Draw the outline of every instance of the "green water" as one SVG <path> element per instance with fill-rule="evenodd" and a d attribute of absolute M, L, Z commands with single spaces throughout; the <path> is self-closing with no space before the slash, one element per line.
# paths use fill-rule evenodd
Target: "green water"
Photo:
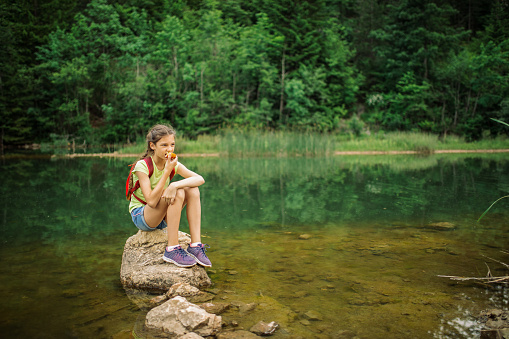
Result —
<path fill-rule="evenodd" d="M 479 224 L 475 221 L 494 200 L 509 193 L 509 160 L 507 155 L 477 157 L 463 156 L 387 156 L 272 159 L 180 159 L 186 166 L 204 176 L 206 183 L 201 188 L 204 239 L 211 247 L 208 253 L 214 265 L 209 271 L 216 302 L 257 303 L 254 310 L 245 313 L 233 308 L 222 315 L 226 322 L 235 321 L 246 330 L 260 320 L 280 322 L 275 338 L 469 338 L 479 334 L 478 312 L 487 308 L 507 308 L 509 294 L 506 287 L 485 285 L 474 282 L 455 282 L 436 275 L 485 276 L 489 267 L 494 276 L 506 276 L 507 268 L 485 257 L 508 262 L 509 237 L 506 231 L 509 219 L 508 199 L 500 201 Z M 0 162 L 1 198 L 0 295 L 1 299 L 0 330 L 2 338 L 127 338 L 132 330 L 141 327 L 144 313 L 127 296 L 118 279 L 125 240 L 137 231 L 130 220 L 124 195 L 125 178 L 131 159 L 73 159 L 34 157 L 7 157 Z M 451 228 L 438 229 L 429 225 L 446 221 Z M 316 311 L 320 320 L 308 320 L 305 313 Z M 184 220 L 180 230 L 189 231 Z"/>

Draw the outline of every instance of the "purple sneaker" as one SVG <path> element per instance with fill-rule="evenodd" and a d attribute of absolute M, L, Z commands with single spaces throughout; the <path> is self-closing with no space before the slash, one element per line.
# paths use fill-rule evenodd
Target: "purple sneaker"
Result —
<path fill-rule="evenodd" d="M 188 254 L 185 250 L 180 247 L 182 246 L 179 246 L 174 249 L 170 251 L 165 250 L 163 257 L 164 261 L 172 263 L 180 267 L 191 267 L 195 265 L 196 263 L 195 259 Z"/>
<path fill-rule="evenodd" d="M 198 244 L 200 245 L 194 247 L 188 246 L 187 251 L 191 257 L 192 256 L 197 262 L 197 263 L 203 266 L 210 267 L 212 266 L 211 262 L 205 253 L 206 249 L 211 247 L 206 244 Z"/>

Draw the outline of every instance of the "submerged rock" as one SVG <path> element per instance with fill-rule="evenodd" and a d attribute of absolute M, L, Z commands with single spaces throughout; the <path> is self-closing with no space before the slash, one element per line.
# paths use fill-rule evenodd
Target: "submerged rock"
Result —
<path fill-rule="evenodd" d="M 505 328 L 509 328 L 509 311 L 505 310 L 493 309 L 481 311 L 480 316 L 481 322 L 483 322 L 486 328 L 497 329 Z"/>
<path fill-rule="evenodd" d="M 209 293 L 200 291 L 199 289 L 187 283 L 180 282 L 171 286 L 169 290 L 164 294 L 153 298 L 149 300 L 150 306 L 157 306 L 161 304 L 167 300 L 172 298 L 176 296 L 180 296 L 184 297 L 189 301 L 194 303 L 208 301 L 213 299 L 213 295 Z"/>
<path fill-rule="evenodd" d="M 480 339 L 502 338 L 509 338 L 509 311 L 500 310 L 496 309 L 492 309 L 480 312 L 480 321 L 485 325 L 481 332 Z"/>
<path fill-rule="evenodd" d="M 203 337 L 193 332 L 189 332 L 191 333 L 188 333 L 182 336 L 178 337 L 178 339 L 202 339 Z"/>
<path fill-rule="evenodd" d="M 255 334 L 248 331 L 242 330 L 238 330 L 240 331 L 233 331 L 223 332 L 219 333 L 216 337 L 218 339 L 255 339 L 260 337 L 256 335 Z"/>
<path fill-rule="evenodd" d="M 308 320 L 315 321 L 322 321 L 322 316 L 318 312 L 311 310 L 304 314 L 304 318 Z"/>
<path fill-rule="evenodd" d="M 256 324 L 250 328 L 250 332 L 263 336 L 268 336 L 274 334 L 279 325 L 275 322 L 273 321 L 269 323 L 266 323 L 262 321 L 261 321 Z"/>
<path fill-rule="evenodd" d="M 166 291 L 173 285 L 177 283 L 184 282 L 198 288 L 203 288 L 211 285 L 211 281 L 203 267 L 196 265 L 191 268 L 182 268 L 162 260 L 162 256 L 167 242 L 167 234 L 165 230 L 157 230 L 149 232 L 138 231 L 138 233 L 130 237 L 125 244 L 120 275 L 120 279 L 124 287 L 152 291 Z M 190 236 L 183 232 L 179 232 L 179 243 L 184 249 L 190 244 Z"/>
<path fill-rule="evenodd" d="M 151 310 L 147 314 L 145 322 L 145 328 L 156 335 L 164 333 L 165 336 L 171 338 L 177 338 L 192 332 L 201 336 L 209 336 L 217 334 L 221 329 L 222 317 L 207 312 L 203 309 L 189 302 L 183 297 L 178 296 Z"/>
<path fill-rule="evenodd" d="M 452 230 L 456 228 L 456 225 L 452 223 L 448 222 L 437 222 L 435 223 L 431 223 L 426 226 L 426 228 L 428 228 L 438 230 Z"/>
<path fill-rule="evenodd" d="M 230 308 L 230 304 L 228 303 L 204 303 L 200 305 L 199 306 L 207 311 L 207 312 L 212 313 L 217 315 L 222 313 L 229 309 Z"/>
<path fill-rule="evenodd" d="M 195 296 L 201 293 L 201 291 L 197 288 L 187 283 L 183 282 L 179 282 L 171 286 L 166 295 L 169 299 L 175 296 L 179 296 L 188 297 Z"/>

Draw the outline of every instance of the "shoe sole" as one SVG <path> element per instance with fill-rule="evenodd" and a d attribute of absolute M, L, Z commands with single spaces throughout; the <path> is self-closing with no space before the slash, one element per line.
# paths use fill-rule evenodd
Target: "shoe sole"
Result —
<path fill-rule="evenodd" d="M 169 258 L 166 258 L 163 254 L 163 260 L 167 262 L 171 263 L 179 267 L 186 268 L 195 266 L 197 263 L 196 261 L 195 263 L 190 265 L 186 265 L 180 264 L 173 260 Z"/>
<path fill-rule="evenodd" d="M 190 256 L 196 260 L 196 262 L 202 266 L 208 267 L 212 267 L 211 263 L 210 265 L 203 263 L 196 257 L 192 254 L 188 252 L 189 256 Z"/>

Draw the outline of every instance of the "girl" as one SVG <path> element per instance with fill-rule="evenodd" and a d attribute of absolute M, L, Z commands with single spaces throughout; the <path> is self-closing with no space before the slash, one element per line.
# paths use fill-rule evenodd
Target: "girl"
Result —
<path fill-rule="evenodd" d="M 166 156 L 173 152 L 175 147 L 175 131 L 171 126 L 163 125 L 156 125 L 151 128 L 146 137 L 147 145 L 147 150 L 145 154 L 136 164 L 133 170 L 133 182 L 139 181 L 140 186 L 131 196 L 129 208 L 134 224 L 142 231 L 151 231 L 168 227 L 167 231 L 168 237 L 168 243 L 163 256 L 163 260 L 173 263 L 180 267 L 191 267 L 197 263 L 203 266 L 211 267 L 211 263 L 205 252 L 205 245 L 201 243 L 200 233 L 201 223 L 201 212 L 200 195 L 198 187 L 205 182 L 201 176 L 191 171 L 178 161 L 178 157 Z M 191 245 L 185 250 L 178 245 L 178 232 L 182 208 L 187 205 L 186 212 L 189 224 L 191 239 Z M 153 173 L 149 178 L 149 170 L 147 161 L 142 160 L 148 156 L 152 159 Z M 180 174 L 185 179 L 178 181 L 171 182 L 170 174 Z"/>

